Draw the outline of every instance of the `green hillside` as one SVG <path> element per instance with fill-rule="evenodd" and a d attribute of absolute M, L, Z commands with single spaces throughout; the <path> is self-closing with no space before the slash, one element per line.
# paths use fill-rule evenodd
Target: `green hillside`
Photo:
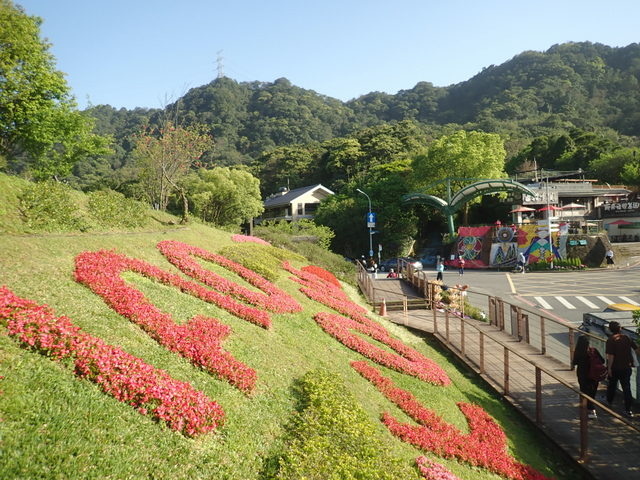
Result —
<path fill-rule="evenodd" d="M 308 264 L 300 256 L 257 244 L 234 242 L 230 233 L 195 224 L 181 229 L 167 221 L 154 220 L 136 231 L 93 228 L 86 232 L 18 233 L 5 229 L 0 234 L 0 283 L 19 297 L 50 306 L 57 317 L 65 316 L 84 332 L 134 356 L 203 393 L 224 410 L 224 423 L 209 433 L 188 435 L 104 393 L 95 382 L 77 377 L 71 356 L 55 362 L 51 353 L 61 345 L 42 345 L 38 353 L 9 334 L 7 314 L 0 291 L 0 432 L 2 440 L 1 479 L 195 479 L 340 478 L 420 478 L 414 460 L 422 454 L 446 466 L 461 479 L 500 479 L 486 469 L 421 451 L 392 436 L 379 418 L 386 411 L 402 422 L 413 422 L 349 364 L 368 359 L 343 345 L 313 320 L 316 313 L 334 311 L 303 294 L 292 273 L 280 268 L 271 271 L 273 283 L 303 307 L 295 313 L 270 313 L 271 327 L 267 329 L 241 319 L 222 308 L 130 270 L 120 276 L 181 326 L 198 314 L 215 318 L 233 330 L 221 346 L 257 374 L 255 387 L 244 390 L 162 346 L 135 323 L 112 310 L 101 297 L 73 278 L 78 256 L 84 252 L 109 251 L 142 261 L 189 281 L 157 248 L 158 242 L 174 240 L 212 252 L 252 249 L 255 259 L 277 256 L 287 259 L 295 270 Z M 481 406 L 507 434 L 509 455 L 552 478 L 582 478 L 564 458 L 503 401 L 486 391 L 484 384 L 450 358 L 430 340 L 371 314 L 392 336 L 438 364 L 452 381 L 442 387 L 376 364 L 379 371 L 465 435 L 469 426 L 456 403 L 467 402 Z M 0 177 L 3 205 L 1 226 L 22 221 L 16 202 L 21 187 L 5 176 Z M 198 265 L 252 291 L 259 291 L 238 275 L 210 261 L 198 260 Z M 356 336 L 390 353 L 389 345 L 360 333 Z M 363 304 L 355 289 L 342 286 L 354 303 Z M 126 305 L 133 297 L 124 295 L 116 301 Z M 96 266 L 87 273 L 102 275 L 103 271 Z"/>

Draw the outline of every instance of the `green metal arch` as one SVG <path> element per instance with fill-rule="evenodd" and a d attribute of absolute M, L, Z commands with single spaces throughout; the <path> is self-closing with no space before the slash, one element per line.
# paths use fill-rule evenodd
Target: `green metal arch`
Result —
<path fill-rule="evenodd" d="M 425 204 L 430 205 L 436 208 L 441 210 L 448 209 L 449 207 L 446 201 L 436 196 L 419 193 L 411 193 L 403 196 L 402 199 L 402 203 L 411 204 Z"/>
<path fill-rule="evenodd" d="M 485 179 L 471 184 L 461 189 L 453 196 L 449 202 L 435 196 L 416 192 L 410 193 L 402 196 L 402 203 L 407 204 L 424 204 L 432 206 L 441 211 L 446 216 L 450 235 L 454 233 L 453 214 L 464 205 L 476 197 L 492 193 L 507 191 L 518 191 L 524 194 L 535 196 L 534 192 L 524 185 L 518 182 L 508 179 Z"/>
<path fill-rule="evenodd" d="M 491 193 L 506 191 L 518 191 L 524 194 L 535 196 L 534 192 L 524 185 L 515 181 L 507 179 L 495 179 L 491 180 L 484 180 L 476 182 L 461 189 L 453 196 L 449 205 L 452 212 L 457 211 L 466 203 L 477 197 Z"/>

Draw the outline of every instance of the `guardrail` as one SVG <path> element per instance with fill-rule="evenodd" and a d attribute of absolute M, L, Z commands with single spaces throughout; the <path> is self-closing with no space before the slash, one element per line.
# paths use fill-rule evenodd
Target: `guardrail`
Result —
<path fill-rule="evenodd" d="M 549 317 L 542 311 L 513 304 L 499 297 L 461 287 L 444 287 L 441 282 L 429 280 L 425 272 L 414 271 L 408 263 L 400 268 L 404 278 L 422 293 L 426 307 L 433 312 L 433 332 L 452 351 L 493 385 L 496 390 L 513 399 L 519 408 L 541 427 L 545 426 L 545 407 L 553 407 L 554 419 L 560 412 L 568 418 L 579 417 L 579 428 L 574 432 L 568 431 L 575 439 L 568 442 L 568 450 L 579 444 L 578 461 L 585 462 L 589 459 L 589 443 L 600 443 L 615 431 L 616 453 L 626 451 L 631 455 L 640 455 L 638 436 L 640 428 L 599 401 L 582 393 L 576 385 L 542 363 L 532 361 L 529 354 L 522 353 L 523 345 L 527 345 L 534 353 L 553 358 L 569 369 L 577 335 L 591 336 L 591 344 L 602 346 L 602 341 L 595 335 L 581 331 L 570 323 Z M 464 312 L 466 302 L 473 306 L 486 305 L 486 317 L 484 321 L 467 317 Z M 588 419 L 587 400 L 597 405 L 601 415 L 596 424 Z M 500 340 L 486 330 L 487 326 L 506 334 L 517 342 L 516 346 Z M 369 299 L 375 303 L 376 289 L 368 275 L 366 284 L 370 291 Z M 404 299 L 404 314 L 408 319 L 407 298 Z M 515 381 L 519 385 L 518 392 L 511 388 Z M 495 355 L 496 350 L 501 350 L 501 354 Z"/>

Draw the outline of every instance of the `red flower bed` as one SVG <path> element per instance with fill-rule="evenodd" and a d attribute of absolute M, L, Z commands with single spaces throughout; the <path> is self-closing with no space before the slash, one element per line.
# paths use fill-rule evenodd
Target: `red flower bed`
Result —
<path fill-rule="evenodd" d="M 403 440 L 425 451 L 431 451 L 440 456 L 447 458 L 455 458 L 486 469 L 514 480 L 546 480 L 546 477 L 529 466 L 517 462 L 507 451 L 507 441 L 505 433 L 480 406 L 458 402 L 458 406 L 467 419 L 470 433 L 465 435 L 458 428 L 445 422 L 434 412 L 423 406 L 410 392 L 396 387 L 391 379 L 383 376 L 379 370 L 363 361 L 350 363 L 354 369 L 376 386 L 379 391 L 420 425 L 403 424 L 387 413 L 383 413 L 382 420 L 391 432 Z"/>
<path fill-rule="evenodd" d="M 288 271 L 296 275 L 290 279 L 304 286 L 299 290 L 309 298 L 335 310 L 358 322 L 385 333 L 387 332 L 381 325 L 366 316 L 367 310 L 352 302 L 340 287 L 340 288 L 315 275 L 302 270 L 296 269 L 285 261 L 282 266 Z"/>
<path fill-rule="evenodd" d="M 125 271 L 132 271 L 160 281 L 165 284 L 175 286 L 185 292 L 215 304 L 240 317 L 262 326 L 268 327 L 270 323 L 266 313 L 238 303 L 228 297 L 146 263 L 111 251 L 83 252 L 76 257 L 75 278 L 104 299 L 107 304 L 117 312 L 137 324 L 153 338 L 168 349 L 184 356 L 195 364 L 224 379 L 244 391 L 251 391 L 255 385 L 257 376 L 254 370 L 237 360 L 229 353 L 223 350 L 220 344 L 232 330 L 211 317 L 197 316 L 184 325 L 177 325 L 169 314 L 163 313 L 156 307 L 137 289 L 128 285 L 120 276 Z"/>
<path fill-rule="evenodd" d="M 338 279 L 330 272 L 320 267 L 313 265 L 305 266 L 300 270 L 313 274 L 338 288 L 341 288 L 341 285 Z"/>
<path fill-rule="evenodd" d="M 300 304 L 289 295 L 261 276 L 245 267 L 222 256 L 207 251 L 201 248 L 189 245 L 178 241 L 167 240 L 160 242 L 157 246 L 167 259 L 184 273 L 202 282 L 218 291 L 271 311 L 280 313 L 297 312 L 302 310 Z M 219 265 L 239 275 L 249 283 L 266 293 L 257 292 L 244 287 L 202 267 L 192 256 L 196 256 Z"/>
<path fill-rule="evenodd" d="M 14 337 L 26 347 L 57 359 L 70 359 L 74 361 L 76 374 L 95 383 L 106 393 L 134 407 L 141 413 L 166 423 L 170 428 L 190 437 L 214 430 L 223 424 L 224 413 L 221 407 L 201 392 L 194 389 L 190 384 L 173 379 L 164 371 L 147 364 L 140 359 L 83 332 L 66 317 L 56 317 L 51 309 L 19 297 L 5 287 L 0 287 L 0 320 L 6 325 L 9 335 Z"/>
<path fill-rule="evenodd" d="M 450 385 L 450 379 L 441 367 L 415 350 L 407 346 L 402 342 L 391 337 L 386 331 L 382 332 L 340 315 L 323 312 L 315 314 L 314 318 L 321 328 L 345 345 L 379 364 L 403 373 L 411 375 L 436 385 Z M 376 346 L 355 334 L 351 330 L 362 333 L 384 344 L 399 354 L 394 354 Z"/>

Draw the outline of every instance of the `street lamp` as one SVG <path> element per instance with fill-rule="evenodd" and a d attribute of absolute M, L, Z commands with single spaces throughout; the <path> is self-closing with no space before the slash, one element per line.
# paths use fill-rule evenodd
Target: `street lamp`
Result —
<path fill-rule="evenodd" d="M 357 191 L 358 192 L 366 196 L 368 200 L 369 210 L 369 215 L 367 219 L 367 224 L 370 225 L 371 213 L 372 215 L 371 200 L 369 196 L 369 195 L 360 189 L 356 189 Z M 372 234 L 372 228 L 373 227 L 369 226 L 369 247 L 370 245 L 369 256 L 373 258 Z"/>

